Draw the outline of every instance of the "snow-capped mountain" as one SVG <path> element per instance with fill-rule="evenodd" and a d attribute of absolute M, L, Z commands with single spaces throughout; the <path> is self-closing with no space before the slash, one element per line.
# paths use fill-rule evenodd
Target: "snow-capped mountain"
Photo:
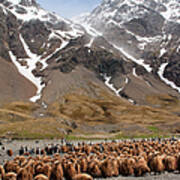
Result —
<path fill-rule="evenodd" d="M 105 36 L 108 34 L 108 30 L 112 32 L 112 30 L 119 30 L 119 36 L 123 33 L 127 34 L 128 36 L 135 35 L 137 40 L 145 42 L 146 41 L 153 41 L 153 37 L 157 36 L 155 39 L 157 40 L 162 38 L 160 36 L 172 33 L 177 33 L 179 32 L 174 32 L 171 26 L 175 23 L 175 27 L 179 26 L 180 20 L 179 22 L 180 14 L 180 2 L 177 0 L 154 0 L 150 1 L 140 0 L 104 0 L 101 4 L 90 13 L 90 15 L 87 14 L 81 17 L 79 21 L 92 27 L 104 34 Z M 140 47 L 143 48 L 143 43 Z M 76 18 L 76 22 L 79 20 Z"/>
<path fill-rule="evenodd" d="M 79 21 L 84 27 L 91 28 L 99 32 L 108 43 L 112 45 L 112 49 L 117 50 L 125 58 L 143 67 L 148 73 L 156 75 L 164 82 L 168 85 L 180 92 L 179 72 L 180 70 L 178 64 L 179 64 L 180 30 L 180 0 L 154 0 L 150 1 L 142 0 L 103 0 L 101 4 L 90 13 L 90 15 L 82 16 Z M 109 50 L 109 47 L 103 47 Z M 118 84 L 115 80 L 114 84 Z M 76 17 L 76 24 L 78 20 Z"/>
<path fill-rule="evenodd" d="M 67 46 L 71 39 L 75 39 L 83 34 L 83 31 L 80 30 L 78 26 L 73 24 L 72 22 L 61 17 L 54 13 L 51 13 L 43 9 L 37 4 L 35 0 L 0 0 L 0 8 L 2 20 L 2 24 L 4 25 L 5 31 L 1 33 L 2 39 L 5 45 L 1 48 L 5 50 L 0 53 L 2 57 L 5 56 L 4 58 L 8 59 L 14 63 L 20 74 L 26 78 L 36 86 L 37 90 L 36 95 L 30 98 L 31 101 L 35 102 L 41 98 L 41 93 L 45 85 L 42 79 L 39 74 L 48 66 L 47 62 L 54 54 Z"/>
<path fill-rule="evenodd" d="M 71 20 L 76 23 L 80 24 L 85 22 L 87 17 L 91 14 L 88 12 L 84 13 L 83 13 L 79 15 L 72 18 Z"/>
<path fill-rule="evenodd" d="M 180 37 L 179 0 L 103 0 L 101 4 L 90 13 L 84 14 L 70 20 L 61 17 L 45 10 L 34 0 L 0 0 L 0 123 L 1 131 L 0 135 L 4 137 L 9 136 L 22 137 L 32 133 L 32 137 L 39 137 L 39 133 L 46 137 L 53 137 L 56 133 L 58 138 L 62 135 L 82 133 L 90 134 L 99 133 L 125 135 L 131 133 L 136 135 L 155 133 L 149 127 L 153 126 L 161 131 L 169 133 L 180 132 L 179 115 L 180 83 Z M 27 133 L 32 126 L 32 132 Z"/>
<path fill-rule="evenodd" d="M 31 6 L 36 6 L 37 8 L 38 4 L 37 5 L 36 1 L 32 0 L 1 0 L 0 2 L 4 4 L 5 5 L 16 5 Z"/>
<path fill-rule="evenodd" d="M 78 92 L 90 96 L 97 97 L 98 92 L 88 84 L 96 84 L 106 91 L 115 95 L 126 98 L 130 103 L 146 104 L 146 96 L 150 94 L 164 93 L 179 97 L 180 88 L 179 71 L 180 36 L 179 11 L 179 0 L 156 0 L 152 1 L 138 0 L 103 0 L 101 4 L 90 13 L 83 14 L 77 17 L 72 20 L 68 20 L 45 10 L 34 0 L 0 0 L 0 22 L 2 26 L 0 30 L 0 58 L 1 68 L 6 69 L 11 66 L 13 73 L 9 73 L 7 77 L 3 81 L 4 86 L 0 99 L 27 100 L 41 103 L 45 108 L 47 104 L 62 98 L 68 93 Z M 25 86 L 17 86 L 14 84 L 15 80 L 10 84 L 11 75 Z M 16 91 L 12 90 L 16 87 Z"/>
<path fill-rule="evenodd" d="M 140 50 L 144 50 L 149 41 L 150 43 L 154 42 L 156 45 L 156 41 L 160 44 L 163 40 L 163 39 L 167 40 L 167 35 L 179 33 L 178 30 L 180 21 L 180 2 L 177 0 L 154 0 L 150 1 L 140 0 L 104 0 L 98 7 L 93 10 L 91 14 L 81 17 L 80 22 L 90 26 L 103 34 L 108 40 L 113 42 L 116 45 L 120 45 L 128 40 L 131 41 L 133 37 L 137 41 L 134 43 L 138 44 Z M 128 50 L 130 48 L 127 42 Z M 171 27 L 174 26 L 174 28 Z"/>
<path fill-rule="evenodd" d="M 89 17 L 89 21 L 90 21 L 95 24 L 95 18 L 97 22 L 99 20 L 104 21 L 107 23 L 111 22 L 112 18 L 116 23 L 120 24 L 119 25 L 129 21 L 132 19 L 137 18 L 142 18 L 148 14 L 150 11 L 151 13 L 155 12 L 161 15 L 165 19 L 169 21 L 173 21 L 177 23 L 179 23 L 180 17 L 180 1 L 178 0 L 153 0 L 149 1 L 143 0 L 103 0 L 101 4 L 91 13 L 91 17 Z"/>

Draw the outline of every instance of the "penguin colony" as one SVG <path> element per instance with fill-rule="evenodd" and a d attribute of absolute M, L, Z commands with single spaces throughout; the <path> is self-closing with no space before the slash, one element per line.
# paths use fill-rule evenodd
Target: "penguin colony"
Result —
<path fill-rule="evenodd" d="M 86 143 L 82 142 L 77 144 L 69 143 L 63 140 L 60 144 L 49 144 L 42 148 L 36 147 L 37 148 L 20 147 L 19 151 L 19 155 L 12 160 L 3 162 L 5 163 L 0 166 L 0 174 L 2 180 L 74 180 L 91 180 L 94 178 L 102 178 L 124 176 L 143 176 L 147 173 L 159 174 L 166 171 L 180 173 L 180 141 L 173 138 L 171 139 L 163 139 L 135 140 L 113 141 L 109 142 L 105 141 L 100 143 Z M 13 156 L 13 150 L 7 148 L 6 152 L 9 156 Z"/>

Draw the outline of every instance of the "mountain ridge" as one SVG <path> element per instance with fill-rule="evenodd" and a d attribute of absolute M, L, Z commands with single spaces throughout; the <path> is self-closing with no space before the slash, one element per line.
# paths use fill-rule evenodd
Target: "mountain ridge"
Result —
<path fill-rule="evenodd" d="M 95 29 L 96 30 L 101 31 L 106 40 L 110 43 L 123 54 L 133 61 L 142 65 L 144 60 L 144 66 L 148 72 L 150 69 L 146 66 L 150 63 L 151 70 L 154 69 L 154 62 L 148 58 L 158 59 L 155 61 L 161 61 L 161 57 L 166 54 L 171 49 L 176 49 L 177 55 L 179 51 L 179 41 L 178 30 L 180 27 L 178 19 L 180 16 L 179 8 L 179 4 L 178 0 L 168 1 L 163 1 L 159 0 L 146 2 L 141 0 L 134 1 L 128 0 L 105 0 L 87 16 L 87 14 L 84 18 L 81 18 L 80 23 L 83 23 Z M 152 54 L 156 52 L 158 54 L 155 56 Z M 172 30 L 172 23 L 174 27 Z M 173 23 L 171 17 L 173 17 Z M 101 30 L 101 26 L 103 27 Z"/>
<path fill-rule="evenodd" d="M 152 123 L 158 121 L 158 128 L 162 127 L 160 114 L 165 106 L 169 116 L 178 117 L 178 109 L 173 110 L 174 104 L 179 104 L 180 93 L 180 68 L 179 64 L 180 50 L 180 26 L 177 13 L 176 19 L 171 22 L 171 16 L 166 20 L 160 13 L 165 11 L 165 5 L 163 8 L 161 3 L 165 3 L 168 13 L 168 8 L 174 8 L 172 12 L 176 12 L 180 8 L 175 8 L 178 0 L 169 1 L 159 0 L 148 2 L 147 4 L 142 0 L 135 1 L 125 0 L 105 0 L 96 8 L 91 13 L 80 18 L 80 23 L 75 22 L 58 16 L 57 14 L 49 12 L 43 9 L 34 1 L 14 1 L 0 0 L 0 27 L 0 50 L 1 79 L 0 104 L 9 103 L 16 101 L 20 101 L 23 109 L 28 106 L 22 103 L 31 101 L 33 106 L 38 105 L 31 113 L 31 120 L 38 118 L 39 122 L 44 118 L 63 123 L 67 125 L 67 131 L 76 131 L 76 128 L 68 128 L 75 122 L 79 129 L 83 128 L 86 132 L 92 130 L 93 125 L 97 123 L 104 133 L 111 122 L 121 125 L 126 122 L 129 128 L 133 122 L 133 116 L 139 123 L 143 118 L 143 109 L 145 109 L 145 116 L 151 114 L 143 128 L 147 129 L 150 124 L 150 120 L 152 117 Z M 130 124 L 128 124 L 128 111 L 129 107 L 133 113 Z M 115 124 L 108 132 L 113 131 L 121 131 Z M 169 123 L 163 114 L 163 121 L 166 125 Z M 137 109 L 139 113 L 136 118 L 133 108 Z M 88 121 L 88 126 L 83 125 Z M 149 8 L 152 4 L 154 8 Z"/>
<path fill-rule="evenodd" d="M 49 67 L 53 66 L 58 62 L 57 59 L 51 60 L 55 56 L 65 49 L 78 48 L 87 47 L 89 48 L 88 52 L 92 52 L 98 48 L 117 54 L 125 61 L 142 67 L 141 71 L 145 69 L 151 78 L 158 77 L 164 82 L 179 91 L 177 77 L 173 83 L 171 79 L 165 79 L 170 75 L 163 76 L 166 69 L 171 64 L 163 60 L 172 54 L 167 54 L 171 48 L 176 49 L 178 55 L 178 47 L 174 46 L 176 42 L 177 46 L 179 41 L 175 39 L 176 35 L 172 32 L 169 34 L 164 28 L 166 25 L 165 19 L 159 15 L 156 9 L 160 8 L 163 5 L 173 4 L 172 9 L 177 0 L 171 1 L 153 1 L 148 3 L 148 4 L 143 1 L 118 0 L 108 1 L 109 0 L 104 1 L 88 15 L 86 14 L 86 20 L 81 19 L 81 21 L 87 21 L 80 25 L 69 20 L 59 17 L 55 14 L 50 13 L 44 10 L 34 1 L 16 1 L 13 3 L 10 1 L 2 0 L 3 12 L 5 16 L 9 14 L 4 13 L 4 8 L 11 14 L 12 18 L 17 18 L 17 23 L 13 25 L 14 29 L 11 33 L 17 41 L 14 45 L 10 39 L 8 54 L 14 65 L 18 68 L 20 73 L 32 82 L 37 88 L 37 93 L 33 101 L 35 102 L 42 97 L 42 92 L 45 87 L 46 78 L 43 74 L 48 72 Z M 108 87 L 114 86 L 114 88 L 109 88 L 116 92 L 117 89 L 126 89 L 119 86 L 118 78 L 114 75 L 108 73 L 108 71 L 104 74 L 100 73 L 98 69 L 97 75 L 103 77 L 99 79 L 102 80 L 107 87 L 107 77 L 110 77 Z M 143 22 L 145 23 L 147 18 L 146 36 L 141 32 Z M 131 72 L 137 79 L 136 68 L 134 68 Z M 105 22 L 103 31 L 97 27 Z M 20 27 L 17 32 L 12 32 L 19 27 Z M 148 8 L 153 5 L 154 10 Z M 117 17 L 118 13 L 122 13 L 120 17 Z M 23 47 L 20 52 L 18 46 Z M 155 46 L 159 48 L 158 52 L 154 47 Z M 123 15 L 126 20 L 121 19 L 122 15 Z M 166 29 L 172 28 L 170 24 Z M 152 35 L 149 37 L 147 36 L 148 32 Z M 11 5 L 6 4 L 6 2 L 11 2 Z M 72 43 L 73 41 L 77 43 L 74 46 Z M 156 27 L 153 31 L 149 29 Z M 103 19 L 102 14 L 106 14 Z M 118 18 L 122 20 L 118 23 Z M 133 29 L 135 25 L 138 29 Z M 163 67 L 163 63 L 168 63 Z M 71 66 L 66 63 L 66 67 Z M 109 16 L 107 12 L 111 12 Z M 171 74 L 169 70 L 167 74 Z M 127 15 L 125 17 L 123 12 Z M 10 25 L 8 21 L 7 26 Z M 177 24 L 177 30 L 179 27 Z M 126 17 L 131 17 L 130 19 Z"/>

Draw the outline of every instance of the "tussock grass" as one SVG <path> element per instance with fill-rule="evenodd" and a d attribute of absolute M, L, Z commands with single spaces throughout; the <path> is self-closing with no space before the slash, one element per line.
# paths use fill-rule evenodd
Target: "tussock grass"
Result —
<path fill-rule="evenodd" d="M 143 106 L 133 105 L 121 98 L 117 98 L 115 95 L 107 93 L 107 92 L 99 88 L 97 91 L 96 97 L 89 97 L 91 96 L 76 93 L 66 94 L 62 99 L 51 104 L 48 108 L 46 114 L 47 114 L 44 118 L 36 119 L 33 116 L 33 112 L 39 108 L 38 105 L 26 102 L 15 102 L 4 105 L 0 107 L 0 136 L 8 136 L 18 138 L 28 138 L 32 139 L 47 138 L 60 138 L 65 136 L 61 130 L 62 129 L 71 131 L 72 133 L 67 136 L 68 139 L 81 139 L 81 136 L 75 136 L 75 134 L 83 135 L 87 133 L 84 129 L 80 128 L 83 126 L 89 127 L 90 126 L 105 125 L 109 127 L 108 125 L 117 125 L 117 132 L 122 132 L 112 137 L 115 138 L 150 137 L 161 136 L 165 136 L 172 132 L 176 132 L 176 130 L 180 130 L 180 117 L 175 113 L 180 111 L 180 101 L 174 97 L 165 94 L 147 96 L 147 102 L 151 106 Z M 64 122 L 70 122 L 74 121 L 78 124 L 78 128 L 73 128 Z M 87 139 L 92 137 L 87 135 L 86 139 Z M 112 138 L 111 133 L 108 137 Z M 96 133 L 94 130 L 92 134 Z M 97 88 L 97 86 L 93 88 Z"/>
<path fill-rule="evenodd" d="M 38 105 L 32 103 L 24 102 L 11 102 L 13 103 L 6 104 L 0 107 L 0 136 L 3 137 L 7 137 L 32 139 L 39 139 L 44 138 L 42 139 L 48 138 L 46 139 L 57 138 L 61 138 L 63 135 L 61 131 L 58 129 L 65 128 L 65 129 L 69 128 L 62 124 L 58 122 L 57 122 L 56 118 L 45 118 L 35 119 L 33 116 L 33 112 L 38 109 Z"/>
<path fill-rule="evenodd" d="M 0 109 L 0 121 L 3 123 L 14 122 L 21 121 L 25 121 L 31 118 L 31 116 L 25 114 L 10 110 L 4 109 Z"/>
<path fill-rule="evenodd" d="M 0 123 L 0 127 L 1 131 L 0 130 L 1 136 L 13 137 L 14 138 L 19 138 L 24 139 L 22 138 L 29 139 L 45 139 L 58 138 L 62 138 L 63 136 L 62 132 L 59 131 L 59 128 L 64 128 L 66 129 L 67 127 L 58 123 L 57 122 L 55 119 L 47 118 L 43 118 L 45 119 L 39 119 L 33 120 L 35 119 L 27 120 L 26 122 L 22 122 L 10 123 L 2 125 Z"/>
<path fill-rule="evenodd" d="M 175 128 L 180 129 L 180 126 L 176 126 L 178 121 L 180 123 L 180 117 L 174 113 L 175 109 L 180 109 L 180 101 L 172 96 L 166 95 L 153 95 L 147 97 L 147 102 L 152 106 L 143 106 L 133 105 L 123 99 L 117 97 L 113 95 L 107 93 L 103 91 L 99 91 L 99 98 L 88 97 L 88 96 L 77 94 L 69 94 L 65 96 L 63 101 L 54 103 L 49 107 L 48 112 L 50 116 L 57 117 L 55 116 L 64 117 L 74 120 L 80 124 L 84 124 L 93 126 L 107 124 L 124 124 L 124 127 L 119 127 L 123 132 L 123 137 L 126 137 L 126 135 L 134 136 L 135 137 L 144 136 L 148 133 L 148 137 L 160 136 L 160 135 L 164 136 L 172 131 L 172 126 L 175 126 Z M 132 131 L 126 132 L 122 129 L 135 125 L 145 128 L 144 134 L 137 129 L 137 132 L 130 132 Z"/>
<path fill-rule="evenodd" d="M 147 103 L 153 106 L 154 106 L 165 109 L 172 109 L 178 107 L 180 107 L 180 101 L 175 97 L 165 94 L 154 94 L 156 95 L 151 95 L 150 97 L 150 95 L 146 97 Z"/>
<path fill-rule="evenodd" d="M 164 108 L 158 108 L 147 106 L 136 106 L 124 101 L 119 98 L 114 99 L 114 96 L 106 96 L 106 99 L 95 99 L 79 95 L 72 94 L 65 97 L 65 99 L 62 104 L 57 102 L 52 104 L 48 110 L 49 114 L 55 117 L 58 116 L 63 116 L 68 118 L 73 119 L 79 122 L 98 123 L 98 122 L 105 123 L 116 123 L 120 122 L 133 123 L 149 124 L 161 122 L 160 123 L 171 121 L 173 121 L 180 118 L 176 116 L 176 115 Z M 174 106 L 174 100 L 172 105 Z"/>
<path fill-rule="evenodd" d="M 38 108 L 38 105 L 30 102 L 10 102 L 12 103 L 5 104 L 1 107 L 4 109 L 11 110 L 17 112 L 19 112 L 25 114 L 30 114 Z"/>

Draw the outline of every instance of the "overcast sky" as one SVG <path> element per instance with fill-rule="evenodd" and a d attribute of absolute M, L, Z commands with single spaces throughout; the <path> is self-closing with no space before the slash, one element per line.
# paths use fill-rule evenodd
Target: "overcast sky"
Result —
<path fill-rule="evenodd" d="M 61 16 L 65 17 L 66 18 L 71 18 L 78 15 L 83 13 L 92 11 L 102 0 L 37 0 L 37 1 L 44 9 L 55 12 Z"/>

